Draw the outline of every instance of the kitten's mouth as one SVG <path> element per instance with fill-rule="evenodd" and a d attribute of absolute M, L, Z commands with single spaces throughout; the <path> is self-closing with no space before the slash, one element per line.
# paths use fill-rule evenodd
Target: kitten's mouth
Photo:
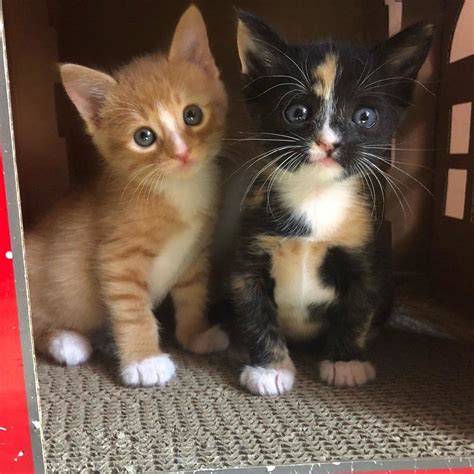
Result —
<path fill-rule="evenodd" d="M 310 163 L 314 165 L 318 165 L 326 167 L 329 167 L 334 166 L 338 164 L 336 160 L 331 156 L 327 155 L 320 155 L 314 156 L 314 155 L 310 157 Z"/>

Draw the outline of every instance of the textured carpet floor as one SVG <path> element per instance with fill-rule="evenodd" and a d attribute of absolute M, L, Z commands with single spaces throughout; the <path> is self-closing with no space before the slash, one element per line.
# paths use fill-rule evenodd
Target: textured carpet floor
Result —
<path fill-rule="evenodd" d="M 393 330 L 378 339 L 371 352 L 378 370 L 378 379 L 368 386 L 354 389 L 336 389 L 325 386 L 318 381 L 315 361 L 307 354 L 294 355 L 299 377 L 295 389 L 290 395 L 276 399 L 254 397 L 238 387 L 238 365 L 224 356 L 198 357 L 175 352 L 174 357 L 179 366 L 176 380 L 162 389 L 128 389 L 117 384 L 111 364 L 98 359 L 83 368 L 62 368 L 40 360 L 38 366 L 47 464 L 50 471 L 132 471 L 213 468 L 248 465 L 273 465 L 316 461 L 469 456 L 474 455 L 474 348 L 445 339 Z"/>

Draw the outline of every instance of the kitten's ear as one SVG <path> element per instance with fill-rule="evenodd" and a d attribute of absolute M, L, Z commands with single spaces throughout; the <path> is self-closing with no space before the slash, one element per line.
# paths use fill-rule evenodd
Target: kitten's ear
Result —
<path fill-rule="evenodd" d="M 192 4 L 182 15 L 175 30 L 168 57 L 170 61 L 181 60 L 187 61 L 196 64 L 215 77 L 219 77 L 219 71 L 216 65 L 210 49 L 205 22 L 199 9 Z"/>
<path fill-rule="evenodd" d="M 249 13 L 243 11 L 239 11 L 237 38 L 238 52 L 241 63 L 241 72 L 246 75 L 262 69 L 270 69 L 273 65 L 281 60 L 282 51 L 286 48 L 286 43 L 276 32 L 260 19 Z"/>
<path fill-rule="evenodd" d="M 380 63 L 382 69 L 392 76 L 415 78 L 424 62 L 431 46 L 434 32 L 434 25 L 423 22 L 419 22 L 403 30 L 375 48 L 374 52 Z"/>
<path fill-rule="evenodd" d="M 112 77 L 102 72 L 82 66 L 73 64 L 64 64 L 59 67 L 62 82 L 68 95 L 87 124 L 92 131 L 99 125 L 100 112 L 109 90 L 117 83 Z"/>

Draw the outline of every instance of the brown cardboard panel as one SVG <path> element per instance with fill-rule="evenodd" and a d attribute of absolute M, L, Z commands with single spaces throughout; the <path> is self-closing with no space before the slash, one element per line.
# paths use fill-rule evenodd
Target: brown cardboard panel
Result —
<path fill-rule="evenodd" d="M 429 254 L 431 237 L 432 213 L 435 197 L 432 196 L 434 184 L 434 166 L 436 142 L 436 129 L 437 100 L 439 85 L 439 62 L 444 0 L 403 0 L 402 5 L 402 29 L 418 21 L 430 21 L 438 26 L 432 48 L 426 61 L 419 74 L 418 78 L 430 92 L 428 92 L 421 86 L 416 87 L 413 104 L 407 112 L 397 136 L 395 145 L 398 149 L 393 155 L 396 161 L 390 173 L 396 180 L 404 197 L 402 206 L 393 190 L 387 187 L 386 210 L 386 218 L 392 223 L 394 262 L 396 271 L 426 273 L 429 269 Z M 402 171 L 395 169 L 400 167 Z"/>
<path fill-rule="evenodd" d="M 18 168 L 24 217 L 27 222 L 47 208 L 69 187 L 65 142 L 58 137 L 54 95 L 52 85 L 57 79 L 56 65 L 57 59 L 57 40 L 55 31 L 50 24 L 49 12 L 45 1 L 25 0 L 20 2 L 13 0 L 3 1 L 6 36 L 7 53 L 9 64 L 11 93 Z"/>
<path fill-rule="evenodd" d="M 474 301 L 474 222 L 472 218 L 473 209 L 474 151 L 471 145 L 468 153 L 452 155 L 449 151 L 452 105 L 474 101 L 474 56 L 472 55 L 450 63 L 450 48 L 462 2 L 449 2 L 446 9 L 445 20 L 445 36 L 442 49 L 441 80 L 437 129 L 436 184 L 435 190 L 437 198 L 435 202 L 432 236 L 432 256 L 431 271 L 436 291 L 445 295 L 446 300 L 468 307 L 471 318 Z M 447 194 L 446 185 L 449 169 L 467 169 L 466 196 L 462 220 L 445 216 Z M 474 139 L 474 125 L 471 119 L 470 136 L 470 144 Z"/>

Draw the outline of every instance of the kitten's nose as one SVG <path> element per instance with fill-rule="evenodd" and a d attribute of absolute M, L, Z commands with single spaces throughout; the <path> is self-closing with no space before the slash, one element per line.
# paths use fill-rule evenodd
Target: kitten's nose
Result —
<path fill-rule="evenodd" d="M 184 164 L 188 164 L 189 160 L 189 152 L 187 151 L 188 150 L 177 153 L 176 153 L 175 157 Z"/>
<path fill-rule="evenodd" d="M 340 145 L 340 143 L 325 140 L 324 138 L 321 138 L 316 140 L 316 144 L 330 156 L 336 148 L 337 149 Z"/>

